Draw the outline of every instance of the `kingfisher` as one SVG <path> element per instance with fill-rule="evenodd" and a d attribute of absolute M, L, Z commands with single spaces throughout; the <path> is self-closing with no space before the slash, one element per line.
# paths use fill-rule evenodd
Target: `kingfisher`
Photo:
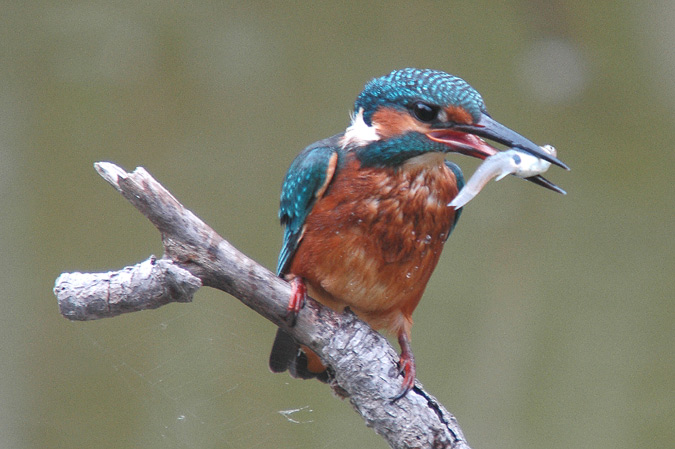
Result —
<path fill-rule="evenodd" d="M 445 159 L 446 153 L 459 153 L 484 160 L 500 151 L 485 139 L 525 152 L 566 169 L 566 165 L 534 143 L 491 118 L 480 94 L 463 79 L 437 70 L 406 68 L 369 81 L 356 99 L 349 126 L 341 133 L 308 146 L 292 162 L 283 182 L 280 199 L 279 217 L 284 229 L 282 247 L 278 259 L 277 274 L 292 284 L 286 322 L 292 326 L 308 295 L 337 312 L 348 308 L 375 330 L 385 330 L 397 337 L 401 350 L 398 370 L 403 379 L 400 391 L 393 399 L 399 399 L 415 386 L 416 367 L 411 345 L 412 315 L 437 264 L 445 242 L 456 225 L 463 209 L 448 206 L 464 185 L 463 173 L 457 165 Z M 278 329 L 268 364 L 272 372 L 289 371 L 294 378 L 330 380 L 330 371 L 315 353 L 294 341 L 288 333 Z M 562 190 L 539 175 L 525 179 L 556 191 Z"/>

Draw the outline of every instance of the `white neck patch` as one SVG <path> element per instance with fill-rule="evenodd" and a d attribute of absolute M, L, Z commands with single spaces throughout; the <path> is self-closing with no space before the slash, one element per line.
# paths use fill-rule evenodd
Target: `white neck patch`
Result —
<path fill-rule="evenodd" d="M 360 108 L 359 111 L 351 115 L 351 125 L 346 130 L 342 140 L 342 144 L 343 148 L 350 146 L 360 147 L 381 139 L 377 132 L 376 128 L 373 126 L 368 126 L 363 119 L 363 108 Z"/>

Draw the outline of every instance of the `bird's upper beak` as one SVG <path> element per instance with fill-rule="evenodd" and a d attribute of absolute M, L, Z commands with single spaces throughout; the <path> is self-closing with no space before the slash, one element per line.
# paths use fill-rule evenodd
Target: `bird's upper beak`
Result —
<path fill-rule="evenodd" d="M 496 154 L 499 150 L 486 142 L 483 138 L 490 140 L 527 153 L 563 168 L 569 170 L 568 166 L 558 159 L 542 150 L 538 145 L 496 121 L 486 114 L 482 114 L 478 122 L 471 124 L 454 124 L 446 128 L 436 128 L 426 133 L 428 139 L 448 145 L 448 152 L 455 152 L 483 159 Z M 563 194 L 564 191 L 544 178 L 538 175 L 524 179 Z"/>

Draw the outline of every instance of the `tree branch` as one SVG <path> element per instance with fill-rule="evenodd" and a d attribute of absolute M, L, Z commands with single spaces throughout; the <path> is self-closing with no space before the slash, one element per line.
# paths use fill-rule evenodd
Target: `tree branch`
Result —
<path fill-rule="evenodd" d="M 142 167 L 129 174 L 112 163 L 101 162 L 94 165 L 97 171 L 157 227 L 161 234 L 165 252 L 161 259 L 151 258 L 134 266 L 116 272 L 100 273 L 63 273 L 56 281 L 54 289 L 62 315 L 71 320 L 87 320 L 111 317 L 123 313 L 159 307 L 170 302 L 189 302 L 201 284 L 219 289 L 234 296 L 317 353 L 336 375 L 330 385 L 339 396 L 347 398 L 364 420 L 394 448 L 439 448 L 470 449 L 455 418 L 418 383 L 405 397 L 393 403 L 391 399 L 400 389 L 401 378 L 397 368 L 398 355 L 385 339 L 350 312 L 339 314 L 309 298 L 294 327 L 288 327 L 285 317 L 290 288 L 286 282 L 241 253 L 181 204 Z"/>

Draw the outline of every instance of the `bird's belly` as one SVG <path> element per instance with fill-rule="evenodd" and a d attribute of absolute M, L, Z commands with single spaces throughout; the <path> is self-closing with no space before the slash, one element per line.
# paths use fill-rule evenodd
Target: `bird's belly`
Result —
<path fill-rule="evenodd" d="M 316 299 L 337 310 L 348 306 L 375 328 L 386 328 L 393 332 L 400 330 L 410 318 L 438 261 L 444 243 L 454 220 L 454 209 L 446 206 L 457 193 L 454 175 L 443 165 L 415 172 L 384 173 L 380 170 L 358 170 L 358 177 L 344 176 L 337 179 L 331 189 L 308 217 L 303 239 L 294 258 L 290 272 L 305 278 L 311 293 Z"/>
<path fill-rule="evenodd" d="M 353 235 L 328 242 L 327 246 L 335 249 L 328 258 L 318 263 L 314 272 L 317 276 L 308 282 L 321 301 L 338 310 L 347 306 L 375 328 L 386 328 L 396 332 L 401 325 L 397 320 L 404 317 L 410 317 L 420 299 L 432 272 L 436 265 L 442 248 L 442 244 L 420 240 L 419 247 L 408 253 L 405 258 L 390 261 L 391 251 L 384 252 L 377 248 L 382 236 L 376 233 L 355 237 L 360 232 L 346 229 L 343 233 Z"/>

